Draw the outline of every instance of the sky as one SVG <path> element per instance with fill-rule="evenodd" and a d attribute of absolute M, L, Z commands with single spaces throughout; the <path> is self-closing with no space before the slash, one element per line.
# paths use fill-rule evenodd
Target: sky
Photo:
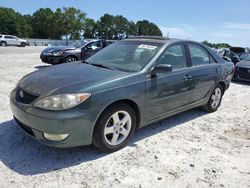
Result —
<path fill-rule="evenodd" d="M 107 13 L 114 15 L 122 15 L 128 19 L 137 22 L 135 21 L 146 19 L 158 25 L 164 36 L 168 36 L 171 38 L 177 38 L 188 39 L 198 41 L 202 41 L 207 40 L 216 43 L 223 42 L 228 43 L 234 46 L 250 47 L 250 0 L 166 0 L 128 0 L 124 1 L 118 0 L 0 0 L 0 7 L 5 7 L 12 8 L 16 11 L 22 14 L 32 14 L 40 8 L 51 8 L 54 12 L 56 8 L 69 7 L 75 7 L 87 13 L 87 17 L 97 20 L 104 14 Z"/>

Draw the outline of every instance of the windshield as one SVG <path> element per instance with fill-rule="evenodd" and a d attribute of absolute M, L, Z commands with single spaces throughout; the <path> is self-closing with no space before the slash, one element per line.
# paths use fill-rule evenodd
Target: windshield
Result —
<path fill-rule="evenodd" d="M 247 55 L 243 57 L 245 58 L 242 60 L 246 61 L 250 61 L 250 54 Z"/>
<path fill-rule="evenodd" d="M 85 40 L 80 40 L 82 41 L 78 41 L 71 43 L 69 46 L 68 44 L 69 47 L 80 48 L 88 42 Z"/>
<path fill-rule="evenodd" d="M 91 57 L 87 59 L 87 62 L 91 64 L 101 64 L 101 65 L 109 67 L 128 72 L 136 72 L 142 70 L 142 69 L 149 61 L 163 44 L 161 43 L 146 42 L 140 41 L 141 42 L 135 41 L 120 41 L 122 42 L 117 42 L 110 45 L 97 53 Z"/>

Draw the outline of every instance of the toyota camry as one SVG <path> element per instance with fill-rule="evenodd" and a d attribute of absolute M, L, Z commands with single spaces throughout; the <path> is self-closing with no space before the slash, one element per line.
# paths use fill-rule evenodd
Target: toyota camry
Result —
<path fill-rule="evenodd" d="M 33 138 L 44 144 L 55 147 L 72 147 L 93 144 L 101 150 L 109 152 L 115 151 L 127 145 L 134 133 L 137 129 L 175 114 L 197 107 L 202 107 L 209 112 L 214 112 L 219 108 L 224 93 L 229 86 L 234 72 L 233 64 L 224 60 L 208 47 L 197 42 L 159 37 L 134 37 L 114 43 L 100 51 L 85 61 L 51 67 L 28 74 L 19 81 L 10 96 L 10 102 L 15 121 L 23 131 Z"/>

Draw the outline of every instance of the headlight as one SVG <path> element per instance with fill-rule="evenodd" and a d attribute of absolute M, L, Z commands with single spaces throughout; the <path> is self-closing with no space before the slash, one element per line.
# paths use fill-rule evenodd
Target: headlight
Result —
<path fill-rule="evenodd" d="M 87 93 L 80 93 L 82 94 L 77 93 L 74 93 L 70 94 L 66 94 L 51 96 L 43 98 L 37 101 L 34 105 L 36 107 L 44 109 L 53 110 L 64 110 L 75 107 L 76 106 L 85 101 L 91 94 Z"/>
<path fill-rule="evenodd" d="M 55 56 L 59 56 L 63 55 L 63 51 L 56 51 L 58 52 L 53 52 L 52 55 Z"/>

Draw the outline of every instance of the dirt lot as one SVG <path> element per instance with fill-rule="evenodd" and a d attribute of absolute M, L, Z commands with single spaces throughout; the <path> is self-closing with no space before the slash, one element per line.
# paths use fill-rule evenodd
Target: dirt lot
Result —
<path fill-rule="evenodd" d="M 9 94 L 21 77 L 29 72 L 45 68 L 39 58 L 42 47 L 28 47 L 24 48 L 12 47 L 0 48 L 0 141 L 0 187 L 80 187 L 179 187 L 250 187 L 250 85 L 242 83 L 232 83 L 229 89 L 224 96 L 221 106 L 217 112 L 209 114 L 199 109 L 195 109 L 146 127 L 137 132 L 129 146 L 117 152 L 110 154 L 103 153 L 91 146 L 71 149 L 55 149 L 42 145 L 23 134 L 15 124 L 13 120 L 9 105 Z"/>

